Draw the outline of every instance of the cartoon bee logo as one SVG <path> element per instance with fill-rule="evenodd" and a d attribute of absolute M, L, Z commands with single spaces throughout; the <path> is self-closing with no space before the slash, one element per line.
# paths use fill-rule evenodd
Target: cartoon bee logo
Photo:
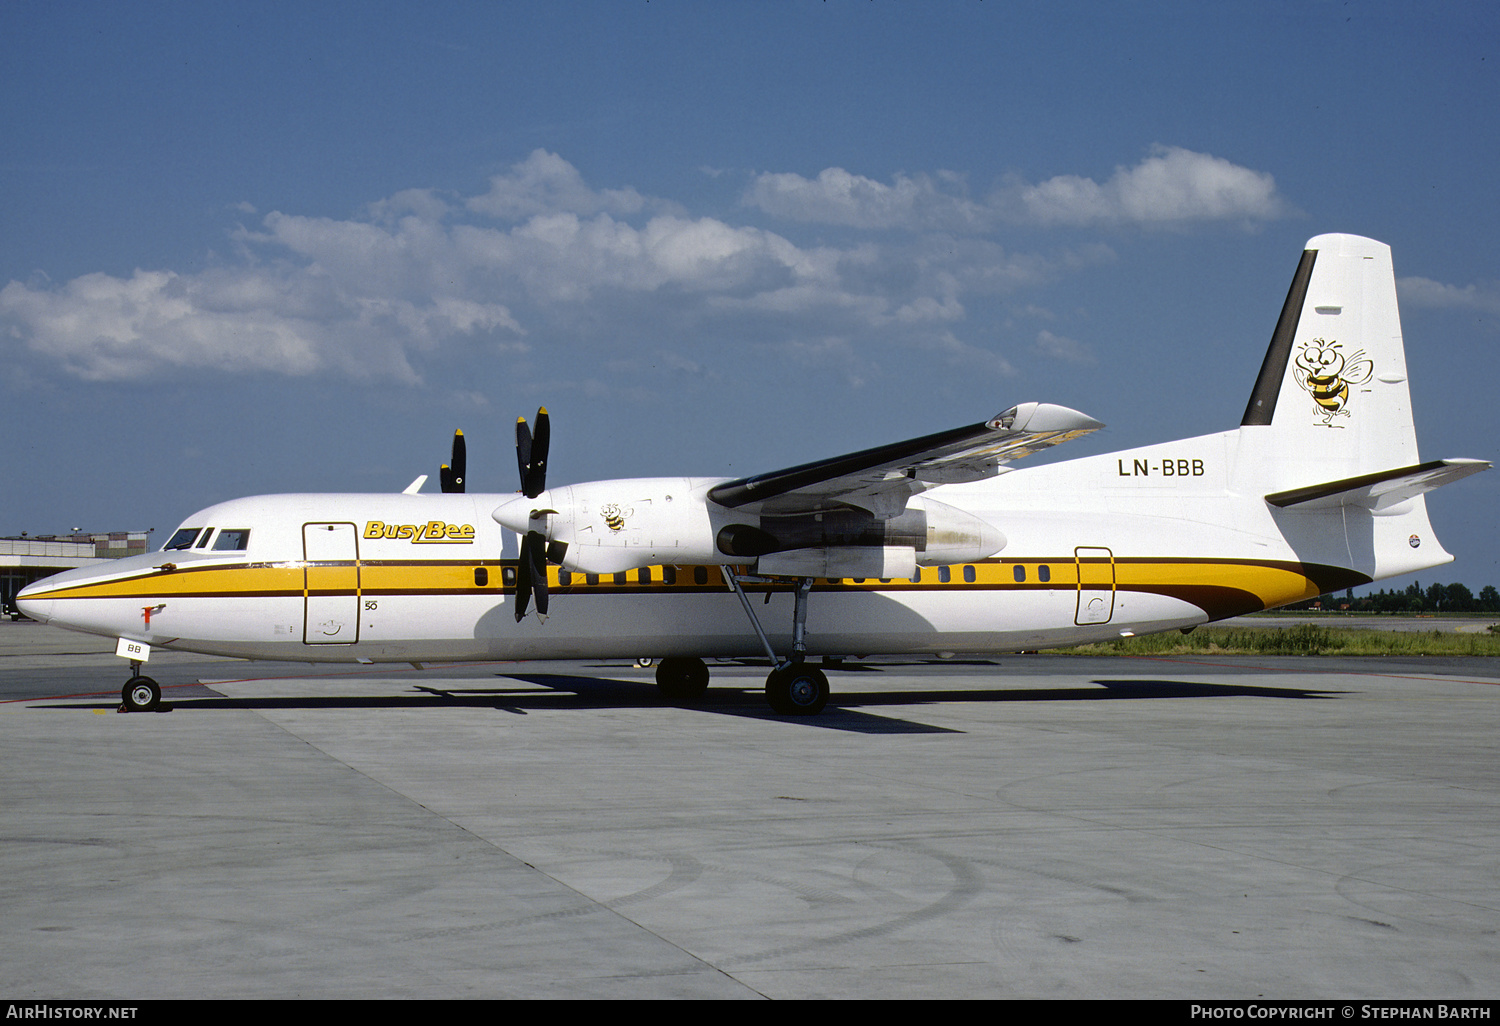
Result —
<path fill-rule="evenodd" d="M 622 509 L 618 506 L 611 503 L 600 508 L 600 512 L 611 532 L 617 532 L 621 530 L 630 511 Z"/>
<path fill-rule="evenodd" d="M 1350 417 L 1347 407 L 1350 386 L 1358 386 L 1368 381 L 1373 373 L 1373 363 L 1358 349 L 1346 357 L 1339 342 L 1317 338 L 1304 343 L 1294 362 L 1293 373 L 1298 385 L 1310 394 L 1322 418 L 1321 426 L 1342 427 L 1333 423 L 1334 417 Z"/>

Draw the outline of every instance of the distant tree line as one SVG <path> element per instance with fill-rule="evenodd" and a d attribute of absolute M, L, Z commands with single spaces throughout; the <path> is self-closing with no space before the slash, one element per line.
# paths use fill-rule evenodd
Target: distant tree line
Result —
<path fill-rule="evenodd" d="M 1418 612 L 1431 613 L 1500 612 L 1500 593 L 1493 584 L 1485 586 L 1477 597 L 1462 583 L 1442 584 L 1434 583 L 1423 589 L 1417 581 L 1396 592 L 1383 590 L 1355 598 L 1351 588 L 1341 597 L 1325 594 L 1313 599 L 1283 607 L 1287 609 L 1312 609 L 1372 613 L 1399 613 Z"/>

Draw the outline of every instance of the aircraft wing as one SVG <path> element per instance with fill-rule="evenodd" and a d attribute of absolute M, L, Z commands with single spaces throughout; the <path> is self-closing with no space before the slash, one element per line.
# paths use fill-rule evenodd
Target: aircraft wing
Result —
<path fill-rule="evenodd" d="M 709 490 L 708 498 L 721 505 L 763 515 L 782 515 L 849 506 L 861 508 L 884 520 L 902 513 L 912 495 L 941 484 L 980 480 L 1006 471 L 1004 464 L 1099 429 L 1105 425 L 1077 411 L 1053 404 L 1025 403 L 981 423 L 759 475 L 722 483 Z"/>

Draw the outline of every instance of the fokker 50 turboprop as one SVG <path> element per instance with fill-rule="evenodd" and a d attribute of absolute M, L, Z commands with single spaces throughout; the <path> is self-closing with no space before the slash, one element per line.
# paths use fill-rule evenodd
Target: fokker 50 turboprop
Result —
<path fill-rule="evenodd" d="M 1020 470 L 1011 462 L 1103 426 L 1089 416 L 1058 406 L 1026 402 L 979 424 L 752 477 L 627 479 L 547 488 L 547 414 L 517 426 L 521 495 L 466 494 L 461 433 L 440 494 L 403 493 L 278 495 L 228 501 L 191 515 L 160 552 L 62 573 L 24 588 L 17 600 L 25 614 L 63 627 L 113 637 L 137 674 L 152 645 L 238 658 L 362 662 L 658 656 L 658 687 L 673 702 L 700 697 L 710 678 L 704 657 L 771 656 L 766 696 L 778 713 L 816 714 L 828 700 L 828 680 L 809 655 L 1027 651 L 1185 628 L 1447 563 L 1428 520 L 1423 493 L 1489 467 L 1481 460 L 1419 460 L 1390 252 L 1384 244 L 1350 235 L 1323 235 L 1308 241 L 1239 428 L 1220 433 Z M 161 689 L 147 677 L 133 676 L 123 690 L 127 710 L 155 708 Z M 502 558 L 506 530 L 520 535 L 516 558 Z"/>

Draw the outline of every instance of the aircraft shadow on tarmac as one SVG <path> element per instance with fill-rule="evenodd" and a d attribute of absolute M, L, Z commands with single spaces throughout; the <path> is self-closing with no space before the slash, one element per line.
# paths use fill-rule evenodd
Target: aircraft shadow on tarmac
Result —
<path fill-rule="evenodd" d="M 689 707 L 702 712 L 784 722 L 795 725 L 862 733 L 952 733 L 960 731 L 864 710 L 874 708 L 889 710 L 962 702 L 1059 702 L 1202 698 L 1333 699 L 1344 691 L 1138 679 L 1093 679 L 1088 686 L 1029 688 L 940 688 L 905 691 L 836 691 L 822 714 L 814 717 L 782 717 L 767 707 L 760 686 L 714 686 Z M 414 695 L 229 697 L 201 684 L 164 688 L 172 700 L 163 702 L 162 711 L 198 712 L 228 710 L 484 708 L 520 715 L 539 710 L 656 707 L 664 705 L 654 684 L 574 674 L 506 673 L 500 677 L 522 683 L 527 687 L 442 687 L 442 681 L 412 685 Z M 113 705 L 71 703 L 66 706 L 34 706 L 40 708 L 101 709 Z M 871 672 L 880 668 L 848 664 L 838 669 Z"/>

